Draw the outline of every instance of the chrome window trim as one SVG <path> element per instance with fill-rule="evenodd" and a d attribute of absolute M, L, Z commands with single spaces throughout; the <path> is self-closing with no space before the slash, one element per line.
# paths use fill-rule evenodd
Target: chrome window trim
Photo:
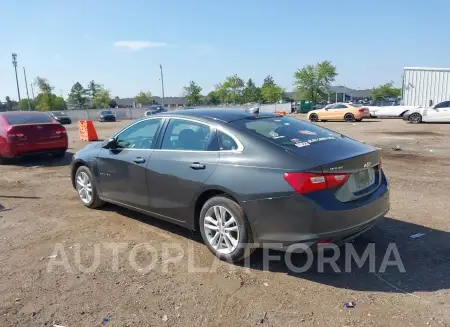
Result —
<path fill-rule="evenodd" d="M 218 153 L 216 152 L 225 153 L 240 153 L 244 150 L 244 146 L 236 136 L 223 127 L 219 126 L 206 122 L 201 121 L 196 119 L 182 117 L 172 116 L 168 116 L 164 116 L 156 117 L 150 117 L 142 119 L 130 125 L 123 130 L 120 131 L 113 136 L 113 139 L 117 137 L 128 129 L 137 124 L 148 120 L 155 119 L 177 119 L 195 122 L 201 124 L 205 125 L 211 128 L 215 128 L 217 131 L 221 131 L 229 136 L 234 140 L 238 147 L 237 149 L 233 150 L 215 150 L 211 151 L 199 150 L 187 150 L 165 149 L 141 149 L 125 148 L 122 150 L 149 150 L 156 151 L 173 152 L 177 151 L 178 152 L 185 152 Z"/>

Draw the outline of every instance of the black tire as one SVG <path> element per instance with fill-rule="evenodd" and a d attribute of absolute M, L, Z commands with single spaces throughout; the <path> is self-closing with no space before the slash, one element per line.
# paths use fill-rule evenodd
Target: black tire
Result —
<path fill-rule="evenodd" d="M 312 113 L 309 117 L 309 120 L 312 122 L 318 122 L 319 120 L 319 119 L 318 115 L 313 113 L 313 115 Z"/>
<path fill-rule="evenodd" d="M 64 158 L 66 153 L 66 150 L 63 150 L 56 152 L 51 155 L 55 158 Z"/>
<path fill-rule="evenodd" d="M 91 172 L 88 167 L 84 166 L 80 166 L 77 170 L 76 174 L 75 175 L 75 184 L 77 192 L 79 195 L 81 202 L 87 207 L 92 209 L 101 207 L 106 203 L 100 199 L 98 195 L 98 191 L 97 186 L 94 180 Z M 82 174 L 82 173 L 86 174 L 89 179 L 91 185 L 92 193 L 91 201 L 87 202 L 83 201 L 81 198 L 78 187 L 77 180 L 80 174 Z"/>
<path fill-rule="evenodd" d="M 417 124 L 422 122 L 422 118 L 421 114 L 417 113 L 412 113 L 409 117 L 409 122 L 413 124 Z"/>
<path fill-rule="evenodd" d="M 241 206 L 233 200 L 225 196 L 217 196 L 210 199 L 204 204 L 200 213 L 199 222 L 199 228 L 204 242 L 212 253 L 221 260 L 232 262 L 238 262 L 251 255 L 254 250 L 252 233 L 250 225 Z M 217 251 L 211 244 L 207 237 L 204 225 L 206 213 L 215 206 L 221 206 L 231 213 L 235 220 L 239 231 L 238 242 L 236 247 L 230 254 L 224 254 Z"/>
<path fill-rule="evenodd" d="M 354 122 L 355 120 L 355 118 L 353 114 L 349 113 L 347 113 L 346 115 L 345 113 L 344 120 L 347 122 Z"/>

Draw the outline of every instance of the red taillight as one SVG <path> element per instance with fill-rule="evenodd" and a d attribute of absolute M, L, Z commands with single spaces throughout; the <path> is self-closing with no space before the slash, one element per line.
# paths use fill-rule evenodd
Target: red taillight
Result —
<path fill-rule="evenodd" d="M 337 187 L 345 183 L 349 176 L 348 174 L 319 174 L 315 173 L 295 172 L 290 172 L 288 173 L 284 173 L 283 177 L 296 192 L 300 194 L 304 194 Z"/>
<path fill-rule="evenodd" d="M 13 130 L 11 129 L 7 131 L 7 137 L 10 138 L 21 138 L 25 137 L 25 134 L 22 132 L 18 130 Z"/>
<path fill-rule="evenodd" d="M 57 135 L 66 134 L 66 129 L 63 127 L 59 127 L 56 129 L 56 133 Z"/>
<path fill-rule="evenodd" d="M 366 112 L 366 109 L 359 109 L 358 111 L 362 113 L 362 112 Z"/>

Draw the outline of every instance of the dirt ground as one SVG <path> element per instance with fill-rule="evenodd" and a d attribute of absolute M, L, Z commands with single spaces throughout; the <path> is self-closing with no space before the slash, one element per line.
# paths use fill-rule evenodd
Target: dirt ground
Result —
<path fill-rule="evenodd" d="M 354 242 L 356 248 L 363 249 L 370 241 L 376 244 L 376 272 L 371 272 L 367 264 L 360 268 L 353 266 L 351 272 L 319 272 L 315 266 L 303 273 L 295 273 L 289 270 L 284 260 L 273 262 L 266 268 L 262 264 L 263 251 L 259 250 L 251 256 L 251 268 L 223 263 L 218 264 L 196 234 L 168 223 L 111 205 L 98 210 L 89 210 L 83 206 L 69 180 L 69 166 L 72 154 L 85 145 L 78 137 L 76 123 L 67 127 L 71 143 L 65 159 L 31 158 L 0 167 L 0 203 L 5 209 L 0 212 L 0 326 L 180 326 L 450 326 L 450 143 L 450 124 L 428 124 L 412 125 L 396 119 L 374 119 L 356 123 L 318 123 L 327 127 L 383 149 L 383 169 L 389 178 L 391 193 L 391 208 L 388 217 Z M 402 273 L 394 266 L 381 273 L 379 267 L 389 243 L 396 244 L 406 271 Z M 129 122 L 95 123 L 99 136 L 104 139 Z M 142 268 L 155 260 L 155 269 L 144 271 L 136 270 L 129 262 L 130 255 L 134 255 Z M 180 255 L 177 263 L 162 262 L 164 245 L 171 244 L 169 251 L 173 256 Z M 65 250 L 58 253 L 58 258 L 67 257 L 68 267 L 49 265 L 54 258 L 55 248 Z M 157 254 L 142 249 L 132 253 L 133 247 L 141 243 L 151 244 Z M 89 271 L 96 249 L 101 253 L 98 267 Z M 111 247 L 119 243 L 127 248 L 114 257 Z M 192 272 L 192 267 L 210 269 L 210 272 Z M 354 308 L 345 308 L 344 303 L 350 301 L 357 303 Z M 305 256 L 297 255 L 292 260 L 300 264 Z M 426 234 L 414 240 L 410 235 L 418 233 Z M 344 260 L 339 259 L 337 264 L 344 270 Z M 272 255 L 284 254 L 272 251 Z"/>

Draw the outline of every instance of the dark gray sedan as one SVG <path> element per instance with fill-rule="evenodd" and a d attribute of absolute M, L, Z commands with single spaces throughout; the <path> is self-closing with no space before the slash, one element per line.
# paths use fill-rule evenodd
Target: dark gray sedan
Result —
<path fill-rule="evenodd" d="M 221 110 L 196 109 L 162 113 L 135 121 L 104 142 L 91 143 L 74 155 L 71 170 L 72 182 L 85 206 L 95 208 L 109 202 L 181 225 L 193 230 L 199 230 L 208 248 L 221 259 L 240 260 L 251 252 L 251 244 L 289 250 L 294 244 L 343 243 L 369 229 L 389 211 L 389 194 L 387 180 L 381 168 L 380 150 L 332 131 L 298 119 L 270 114 L 229 109 Z"/>

